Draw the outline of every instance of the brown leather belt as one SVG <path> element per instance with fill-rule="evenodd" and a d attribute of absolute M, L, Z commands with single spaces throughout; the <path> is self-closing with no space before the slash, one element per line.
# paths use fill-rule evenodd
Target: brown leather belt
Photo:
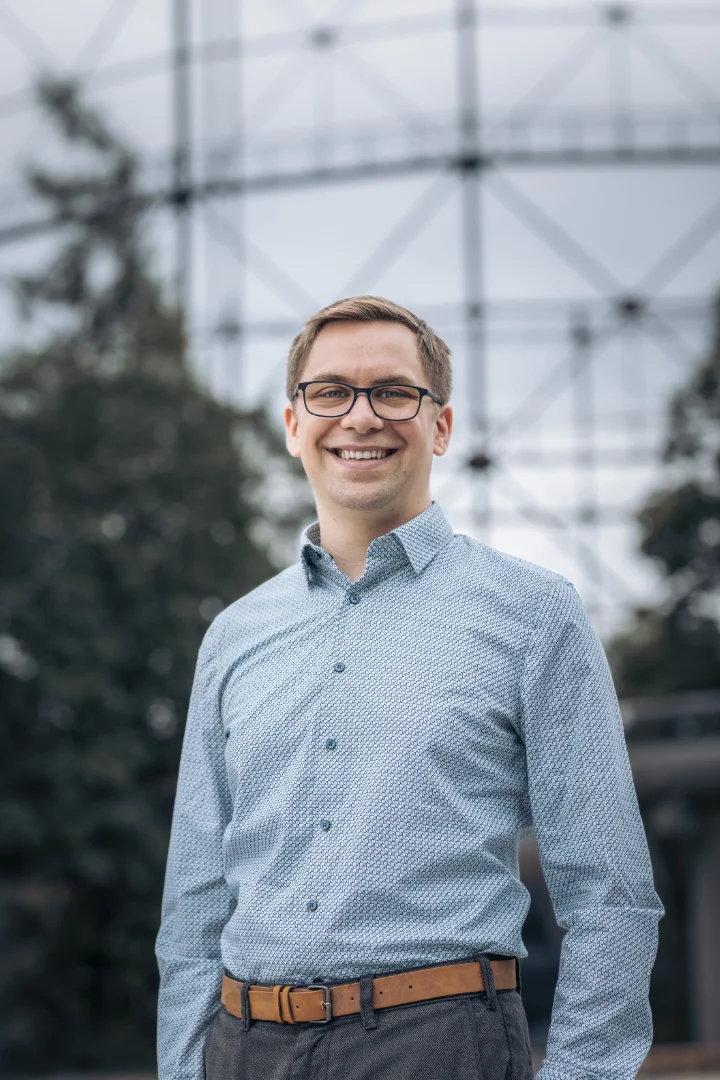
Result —
<path fill-rule="evenodd" d="M 316 984 L 301 986 L 279 984 L 272 987 L 251 984 L 247 992 L 251 1018 L 286 1023 L 306 1022 L 327 1023 L 331 1018 L 360 1012 L 360 981 L 331 986 Z M 483 991 L 485 987 L 481 965 L 477 960 L 446 965 L 439 965 L 392 975 L 376 976 L 373 981 L 372 1006 L 377 1009 L 456 994 Z M 490 960 L 496 990 L 517 988 L 517 959 Z M 223 975 L 221 1001 L 226 1010 L 238 1018 L 242 1018 L 241 1001 L 243 983 Z"/>

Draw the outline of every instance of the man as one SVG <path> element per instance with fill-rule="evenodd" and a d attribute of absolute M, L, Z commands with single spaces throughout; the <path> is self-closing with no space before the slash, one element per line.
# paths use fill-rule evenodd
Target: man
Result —
<path fill-rule="evenodd" d="M 559 574 L 454 532 L 429 488 L 432 459 L 447 452 L 452 428 L 450 350 L 422 319 L 386 299 L 357 296 L 330 305 L 308 321 L 289 351 L 285 419 L 288 450 L 301 459 L 316 498 L 318 520 L 303 531 L 299 561 L 230 606 L 211 624 L 200 649 L 184 739 L 157 950 L 161 976 L 158 1047 L 160 1080 L 326 1080 L 528 1080 L 533 1074 L 518 975 L 528 894 L 518 877 L 517 837 L 533 825 L 557 920 L 566 930 L 542 1080 L 631 1080 L 652 1041 L 648 989 L 662 907 L 655 890 L 613 685 L 603 650 L 572 584 Z"/>

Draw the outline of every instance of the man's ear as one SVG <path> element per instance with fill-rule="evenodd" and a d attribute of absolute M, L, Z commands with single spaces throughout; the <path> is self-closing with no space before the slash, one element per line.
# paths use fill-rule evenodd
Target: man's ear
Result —
<path fill-rule="evenodd" d="M 291 456 L 298 457 L 300 456 L 298 432 L 298 421 L 293 402 L 284 408 L 284 419 L 286 430 L 286 446 Z"/>
<path fill-rule="evenodd" d="M 443 406 L 436 406 L 437 412 L 434 423 L 433 453 L 439 456 L 444 455 L 447 450 L 452 430 L 453 418 L 452 407 L 447 404 Z"/>

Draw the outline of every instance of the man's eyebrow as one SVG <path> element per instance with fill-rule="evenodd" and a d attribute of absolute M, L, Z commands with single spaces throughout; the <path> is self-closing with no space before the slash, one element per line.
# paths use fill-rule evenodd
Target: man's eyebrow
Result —
<path fill-rule="evenodd" d="M 412 378 L 405 374 L 391 374 L 378 377 L 369 381 L 368 385 L 374 386 L 386 383 L 402 383 L 410 385 L 415 385 Z M 318 381 L 341 382 L 349 384 L 346 376 L 334 373 L 325 372 L 314 375 L 311 381 Z"/>

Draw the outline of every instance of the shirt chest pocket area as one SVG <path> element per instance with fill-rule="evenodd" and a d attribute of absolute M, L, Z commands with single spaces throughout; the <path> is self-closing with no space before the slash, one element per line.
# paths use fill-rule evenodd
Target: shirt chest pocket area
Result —
<path fill-rule="evenodd" d="M 513 688 L 510 680 L 482 679 L 482 669 L 424 661 L 409 655 L 399 671 L 397 664 L 376 663 L 363 683 L 349 679 L 342 697 L 346 711 L 344 721 L 357 744 L 361 759 L 369 761 L 378 785 L 422 777 L 431 785 L 460 784 L 467 795 L 505 792 L 515 788 L 507 765 L 520 762 L 524 752 L 513 719 Z"/>

